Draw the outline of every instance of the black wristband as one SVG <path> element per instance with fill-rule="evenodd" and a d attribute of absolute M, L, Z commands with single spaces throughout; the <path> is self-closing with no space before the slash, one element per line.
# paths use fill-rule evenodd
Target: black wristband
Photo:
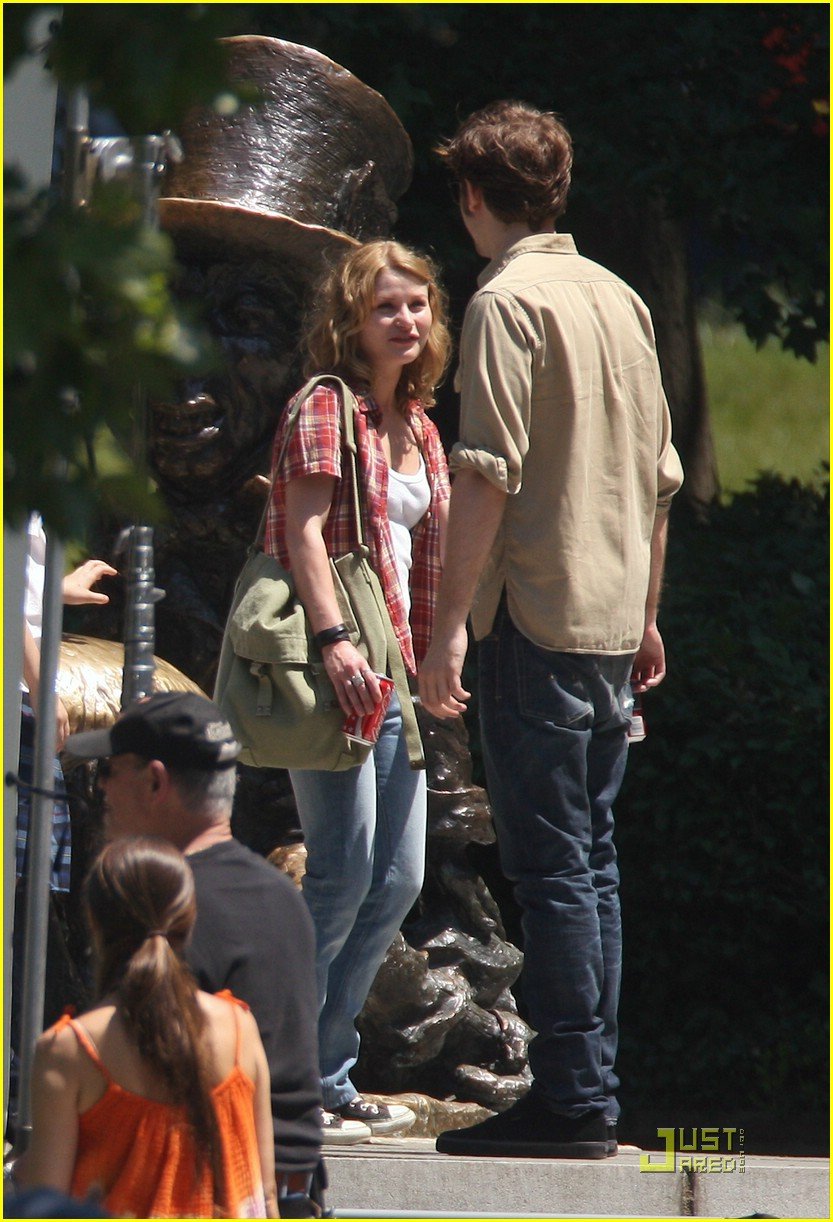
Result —
<path fill-rule="evenodd" d="M 349 631 L 344 623 L 340 623 L 315 634 L 314 640 L 319 649 L 337 642 L 351 639 Z"/>

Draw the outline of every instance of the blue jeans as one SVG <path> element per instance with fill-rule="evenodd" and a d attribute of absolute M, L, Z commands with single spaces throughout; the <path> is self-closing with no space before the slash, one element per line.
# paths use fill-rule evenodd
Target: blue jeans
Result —
<path fill-rule="evenodd" d="M 324 1108 L 331 1110 L 352 1100 L 357 1093 L 348 1076 L 358 1057 L 360 1039 L 355 1024 L 386 953 L 422 886 L 425 858 L 427 793 L 425 772 L 410 769 L 399 703 L 395 693 L 375 748 L 362 766 L 342 772 L 290 771 L 290 775 L 308 855 L 303 890 L 316 932 L 316 969 L 319 1000 L 319 1050 Z"/>
<path fill-rule="evenodd" d="M 596 655 L 553 652 L 535 646 L 516 629 L 503 601 L 490 634 L 479 644 L 480 716 L 486 770 L 503 871 L 512 883 L 521 910 L 525 957 L 522 984 L 530 1022 L 537 1033 L 529 1046 L 529 1062 L 535 1081 L 533 1089 L 552 1110 L 570 1118 L 597 1111 L 614 1121 L 620 1112 L 615 1093 L 619 1083 L 614 1071 L 618 1035 L 617 1016 L 621 974 L 621 926 L 612 806 L 624 774 L 632 699 L 629 680 L 634 655 Z"/>

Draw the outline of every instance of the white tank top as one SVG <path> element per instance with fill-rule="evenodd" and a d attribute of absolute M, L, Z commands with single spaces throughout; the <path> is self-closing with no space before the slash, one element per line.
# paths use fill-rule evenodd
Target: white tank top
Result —
<path fill-rule="evenodd" d="M 421 455 L 419 471 L 412 474 L 401 473 L 389 468 L 388 494 L 387 507 L 398 577 L 406 609 L 410 611 L 409 575 L 412 563 L 412 542 L 410 533 L 426 512 L 430 503 L 430 486 L 424 462 Z"/>

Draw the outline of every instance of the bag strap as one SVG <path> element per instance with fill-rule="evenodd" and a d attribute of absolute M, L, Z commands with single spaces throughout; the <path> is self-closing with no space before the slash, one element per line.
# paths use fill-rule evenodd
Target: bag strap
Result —
<path fill-rule="evenodd" d="M 342 441 L 350 456 L 353 474 L 353 507 L 357 537 L 361 548 L 366 550 L 358 488 L 357 449 L 355 438 L 354 414 L 357 403 L 354 393 L 344 381 L 335 375 L 315 375 L 301 388 L 289 409 L 281 449 L 274 465 L 274 470 L 277 475 L 285 457 L 292 432 L 303 405 L 317 387 L 324 382 L 335 383 L 341 390 Z M 265 528 L 274 485 L 272 480 L 255 539 L 254 548 L 261 547 L 265 534 Z"/>
<path fill-rule="evenodd" d="M 383 598 L 379 598 L 378 591 L 381 587 L 373 586 L 386 636 L 388 658 L 391 674 L 399 698 L 410 768 L 421 769 L 426 767 L 421 738 L 413 699 L 399 644 L 394 631 L 390 615 Z"/>
<path fill-rule="evenodd" d="M 380 617 L 386 633 L 388 662 L 399 699 L 409 759 L 412 768 L 425 768 L 425 763 L 421 738 L 407 674 L 399 645 L 380 583 L 372 585 Z M 368 549 L 364 539 L 359 489 L 360 481 L 355 437 L 354 414 L 357 404 L 356 397 L 348 385 L 340 379 L 331 375 L 327 380 L 335 381 L 342 389 L 343 422 L 343 443 L 349 454 L 353 477 L 352 481 L 353 503 L 357 537 L 361 548 L 366 554 Z M 310 392 L 309 384 L 304 389 L 305 398 Z M 317 377 L 313 382 L 323 380 Z"/>

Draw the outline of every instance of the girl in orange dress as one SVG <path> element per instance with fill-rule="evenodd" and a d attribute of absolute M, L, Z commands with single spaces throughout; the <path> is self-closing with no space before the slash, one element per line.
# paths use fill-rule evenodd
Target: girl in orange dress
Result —
<path fill-rule="evenodd" d="M 20 1187 L 49 1187 L 83 1200 L 93 1196 L 115 1217 L 278 1217 L 274 1171 L 274 1145 L 267 1064 L 255 1022 L 247 1009 L 228 994 L 215 996 L 200 992 L 179 954 L 193 926 L 196 909 L 192 875 L 185 859 L 170 843 L 136 837 L 108 844 L 93 866 L 85 886 L 85 901 L 97 962 L 99 1003 L 76 1020 L 65 1016 L 38 1039 L 33 1070 L 33 1130 L 30 1148 L 14 1169 Z"/>

